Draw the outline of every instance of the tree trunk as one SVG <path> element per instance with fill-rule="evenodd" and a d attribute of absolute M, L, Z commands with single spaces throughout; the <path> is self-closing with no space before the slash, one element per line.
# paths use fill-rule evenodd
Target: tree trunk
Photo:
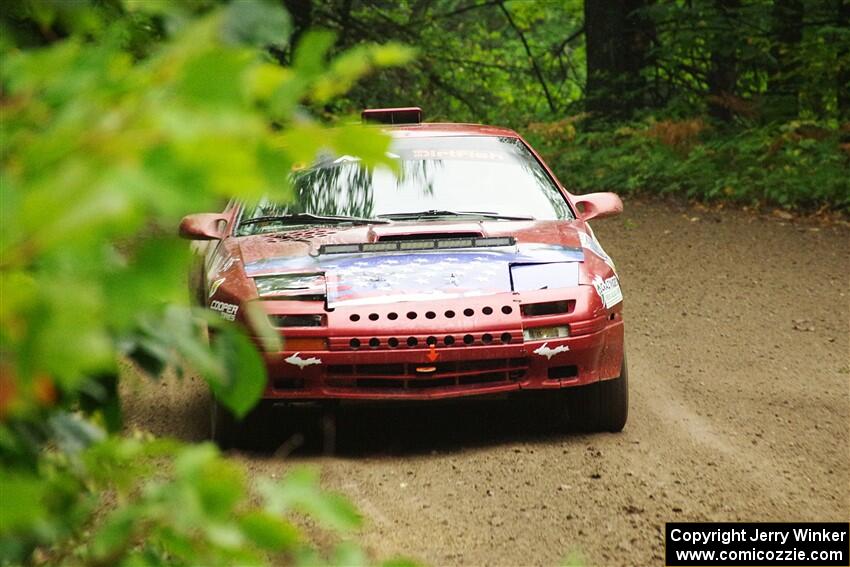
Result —
<path fill-rule="evenodd" d="M 837 79 L 837 108 L 839 120 L 843 122 L 850 122 L 850 49 L 845 41 L 839 48 L 838 54 Z M 838 4 L 838 17 L 837 21 L 839 29 L 846 29 L 850 28 L 850 0 L 837 0 Z"/>
<path fill-rule="evenodd" d="M 716 119 L 725 122 L 731 121 L 734 115 L 733 110 L 738 77 L 736 48 L 737 44 L 732 35 L 736 28 L 738 15 L 737 11 L 740 6 L 739 0 L 715 0 L 715 8 L 718 12 L 723 23 L 720 27 L 721 31 L 715 34 L 712 40 L 709 70 L 707 74 L 708 92 L 708 110 L 710 115 Z"/>
<path fill-rule="evenodd" d="M 293 25 L 293 31 L 290 40 L 290 59 L 292 53 L 300 38 L 313 24 L 313 11 L 312 0 L 283 0 L 284 5 L 291 17 Z"/>
<path fill-rule="evenodd" d="M 587 76 L 585 108 L 597 118 L 625 119 L 643 105 L 646 86 L 641 72 L 648 65 L 648 55 L 653 28 L 641 10 L 649 4 L 649 0 L 584 0 Z"/>
<path fill-rule="evenodd" d="M 772 16 L 773 20 L 773 43 L 772 54 L 775 64 L 768 78 L 768 90 L 764 116 L 770 121 L 781 121 L 785 122 L 795 119 L 799 113 L 800 80 L 797 62 L 797 51 L 802 38 L 802 33 L 804 9 L 802 0 L 774 0 Z"/>

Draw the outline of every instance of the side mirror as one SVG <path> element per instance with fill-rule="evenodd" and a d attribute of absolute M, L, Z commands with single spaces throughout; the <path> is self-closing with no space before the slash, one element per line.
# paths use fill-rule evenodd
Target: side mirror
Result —
<path fill-rule="evenodd" d="M 225 215 L 213 213 L 200 213 L 186 216 L 182 220 L 179 226 L 179 235 L 183 238 L 194 240 L 215 240 L 223 238 L 225 233 L 224 230 L 229 218 Z"/>
<path fill-rule="evenodd" d="M 620 198 L 617 194 L 609 192 L 601 192 L 575 196 L 573 202 L 579 214 L 579 218 L 584 221 L 588 221 L 595 218 L 603 218 L 619 215 L 623 210 L 623 204 Z"/>

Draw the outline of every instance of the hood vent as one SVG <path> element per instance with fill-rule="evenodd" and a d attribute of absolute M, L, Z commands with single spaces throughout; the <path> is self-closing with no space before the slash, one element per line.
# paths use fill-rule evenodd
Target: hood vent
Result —
<path fill-rule="evenodd" d="M 468 238 L 478 238 L 483 236 L 481 232 L 469 231 L 465 232 L 428 232 L 404 234 L 386 234 L 378 237 L 376 241 L 383 242 L 417 241 L 422 240 L 448 240 Z"/>

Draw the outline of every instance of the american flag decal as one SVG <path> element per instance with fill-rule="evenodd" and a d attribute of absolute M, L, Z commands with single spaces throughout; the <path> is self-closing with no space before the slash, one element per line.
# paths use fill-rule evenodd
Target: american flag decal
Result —
<path fill-rule="evenodd" d="M 498 249 L 481 249 L 439 250 L 410 253 L 372 253 L 336 254 L 307 259 L 303 257 L 267 259 L 244 266 L 249 276 L 272 273 L 325 272 L 328 306 L 386 303 L 472 296 L 512 291 L 510 266 L 514 264 L 536 264 L 558 262 L 581 262 L 584 258 L 582 249 L 542 244 L 526 244 Z"/>

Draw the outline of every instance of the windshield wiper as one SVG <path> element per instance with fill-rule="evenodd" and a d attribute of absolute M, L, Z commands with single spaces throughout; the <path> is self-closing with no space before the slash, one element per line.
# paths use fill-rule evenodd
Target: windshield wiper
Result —
<path fill-rule="evenodd" d="M 239 225 L 244 225 L 262 223 L 301 224 L 345 223 L 362 224 L 385 224 L 391 221 L 379 218 L 369 218 L 349 216 L 332 216 L 316 215 L 309 213 L 298 213 L 287 215 L 261 216 L 242 220 Z"/>
<path fill-rule="evenodd" d="M 428 211 L 397 213 L 382 214 L 377 216 L 384 219 L 399 220 L 416 219 L 430 217 L 448 217 L 452 216 L 467 217 L 481 217 L 490 219 L 507 220 L 517 220 L 526 221 L 535 220 L 533 216 L 528 216 L 506 215 L 492 212 L 472 211 L 426 210 Z"/>

